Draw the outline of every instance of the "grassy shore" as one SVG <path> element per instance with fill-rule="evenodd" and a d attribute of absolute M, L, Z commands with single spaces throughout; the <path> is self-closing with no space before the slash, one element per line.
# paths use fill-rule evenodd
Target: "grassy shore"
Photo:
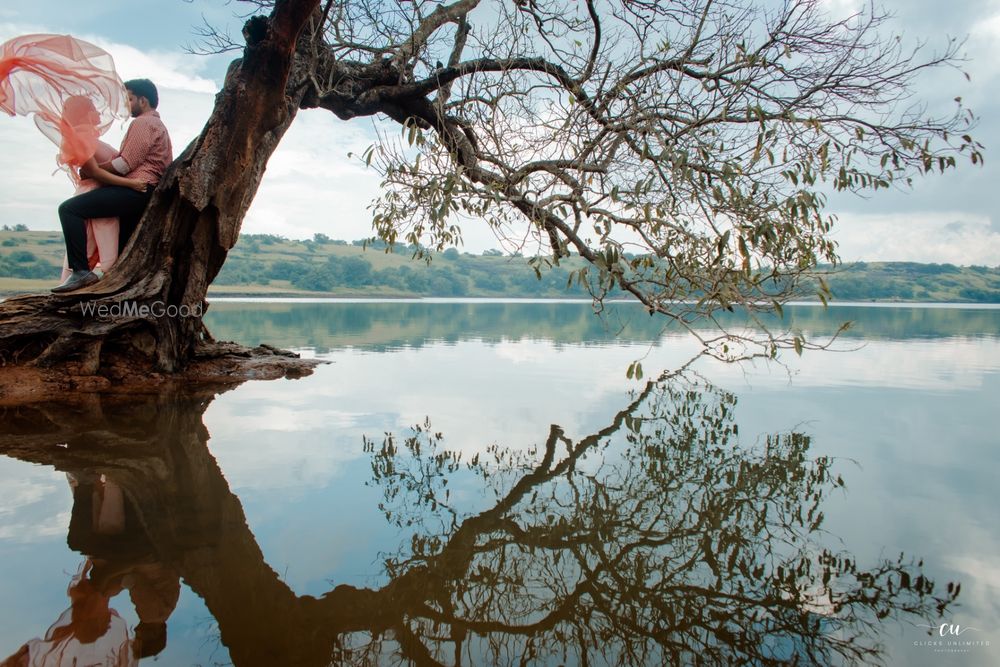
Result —
<path fill-rule="evenodd" d="M 361 289 L 345 289 L 330 291 L 309 291 L 296 288 L 285 280 L 286 284 L 256 285 L 231 285 L 211 286 L 208 293 L 209 297 L 296 298 L 418 298 L 422 295 L 403 292 L 387 292 L 379 288 Z M 0 297 L 8 297 L 26 294 L 44 294 L 59 283 L 57 275 L 54 279 L 28 279 L 0 277 Z"/>
<path fill-rule="evenodd" d="M 556 267 L 542 266 L 539 280 L 528 258 L 504 256 L 493 250 L 477 256 L 452 249 L 434 256 L 429 264 L 413 257 L 412 249 L 399 248 L 392 252 L 322 237 L 307 241 L 291 240 L 271 235 L 243 234 L 210 289 L 209 296 L 388 298 L 427 297 L 518 298 L 549 298 L 588 297 L 575 275 L 586 263 L 579 257 L 566 258 Z M 904 262 L 873 262 L 839 265 L 827 278 L 836 301 L 1000 303 L 1000 267 L 966 266 Z M 0 295 L 47 292 L 58 280 L 65 249 L 60 232 L 0 231 Z"/>

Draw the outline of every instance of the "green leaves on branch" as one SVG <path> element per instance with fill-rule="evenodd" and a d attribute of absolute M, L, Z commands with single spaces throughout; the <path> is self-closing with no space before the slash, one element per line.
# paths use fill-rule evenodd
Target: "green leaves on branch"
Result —
<path fill-rule="evenodd" d="M 623 17 L 599 3 L 587 3 L 599 16 L 583 23 L 619 36 L 623 43 L 595 49 L 583 65 L 580 59 L 592 39 L 574 31 L 540 41 L 526 39 L 531 23 L 509 23 L 506 14 L 474 19 L 499 23 L 475 26 L 483 53 L 457 68 L 463 72 L 442 98 L 421 84 L 418 96 L 392 108 L 422 109 L 423 120 L 404 119 L 399 138 L 366 152 L 361 159 L 383 173 L 383 190 L 372 214 L 377 236 L 438 250 L 461 241 L 461 224 L 485 225 L 499 235 L 505 248 L 553 257 L 530 264 L 537 276 L 571 252 L 592 263 L 591 273 L 574 269 L 564 281 L 588 286 L 597 302 L 609 294 L 628 294 L 642 301 L 650 313 L 660 313 L 684 323 L 711 316 L 718 307 L 752 313 L 776 310 L 793 298 L 831 298 L 827 285 L 812 280 L 820 263 L 837 263 L 831 216 L 823 216 L 828 190 L 880 191 L 928 172 L 955 168 L 963 155 L 980 164 L 982 147 L 970 136 L 971 116 L 925 119 L 896 103 L 911 94 L 914 77 L 926 69 L 956 63 L 957 51 L 927 56 L 886 44 L 878 30 L 888 18 L 867 9 L 856 23 L 833 21 L 816 3 L 796 1 L 765 9 L 749 0 L 687 8 L 683 3 Z M 764 340 L 759 350 L 814 347 L 788 334 L 779 341 Z M 383 86 L 398 96 L 422 74 L 399 70 L 399 83 Z M 450 41 L 446 33 L 427 40 L 421 61 L 435 62 L 430 53 Z M 511 40 L 486 38 L 498 29 Z"/>

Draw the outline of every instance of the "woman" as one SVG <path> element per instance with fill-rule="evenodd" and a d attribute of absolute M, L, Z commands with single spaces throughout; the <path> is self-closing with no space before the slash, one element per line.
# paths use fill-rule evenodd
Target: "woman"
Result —
<path fill-rule="evenodd" d="M 98 162 L 105 162 L 117 153 L 98 139 L 116 119 L 128 119 L 127 93 L 108 53 L 88 42 L 64 35 L 35 34 L 14 38 L 0 45 L 0 108 L 11 115 L 31 115 L 41 132 L 60 148 L 56 163 L 70 176 L 80 193 L 104 184 L 121 186 L 144 190 L 145 184 L 135 180 L 123 178 L 99 167 Z M 99 219 L 88 223 L 88 256 L 92 267 L 99 262 L 105 273 L 117 258 L 117 219 Z"/>
<path fill-rule="evenodd" d="M 110 607 L 110 600 L 118 591 L 104 591 L 88 576 L 94 565 L 88 558 L 80 567 L 67 589 L 71 604 L 49 628 L 44 637 L 32 639 L 24 644 L 13 654 L 0 663 L 0 667 L 133 667 L 139 663 L 126 623 L 115 609 Z"/>
<path fill-rule="evenodd" d="M 66 168 L 76 185 L 75 195 L 98 188 L 103 184 L 130 187 L 141 192 L 146 188 L 145 182 L 121 177 L 101 168 L 98 163 L 108 163 L 118 152 L 112 147 L 96 138 L 101 117 L 90 98 L 83 96 L 71 96 L 64 103 L 59 129 L 61 140 L 60 152 L 56 160 Z M 98 268 L 106 274 L 117 260 L 119 227 L 117 218 L 98 218 L 87 221 L 87 254 L 90 270 Z M 64 255 L 62 281 L 66 280 L 72 272 L 68 264 L 68 260 Z"/>

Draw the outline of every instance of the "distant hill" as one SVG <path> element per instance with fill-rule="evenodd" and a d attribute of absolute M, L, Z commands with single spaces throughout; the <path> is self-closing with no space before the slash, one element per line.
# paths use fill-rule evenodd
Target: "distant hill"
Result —
<path fill-rule="evenodd" d="M 585 265 L 579 258 L 564 259 L 558 267 L 545 268 L 537 275 L 528 258 L 506 256 L 495 250 L 477 256 L 452 249 L 434 256 L 430 263 L 412 257 L 412 249 L 400 247 L 385 253 L 385 245 L 333 240 L 321 234 L 305 242 L 264 234 L 246 234 L 240 237 L 209 294 L 378 297 L 518 297 L 549 298 L 588 297 L 586 290 L 578 284 L 567 286 L 571 273 Z M 887 263 L 845 264 L 832 272 L 828 281 L 837 301 L 908 301 L 1000 303 L 1000 267 L 959 267 L 951 264 Z M 0 295 L 45 290 L 58 280 L 64 249 L 61 232 L 22 231 L 0 231 Z"/>
<path fill-rule="evenodd" d="M 1000 303 L 1000 267 L 991 268 L 983 266 L 960 267 L 950 264 L 927 264 L 908 262 L 859 262 L 838 267 L 828 281 L 836 299 L 840 301 L 900 301 Z"/>

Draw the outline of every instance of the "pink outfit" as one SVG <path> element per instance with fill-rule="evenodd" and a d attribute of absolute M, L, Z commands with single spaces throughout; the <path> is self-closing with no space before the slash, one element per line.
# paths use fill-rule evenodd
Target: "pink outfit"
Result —
<path fill-rule="evenodd" d="M 81 166 L 94 153 L 98 139 L 111 125 L 115 118 L 129 118 L 127 94 L 108 53 L 94 45 L 67 35 L 34 34 L 14 38 L 0 45 L 0 109 L 11 115 L 33 116 L 36 124 L 43 134 L 61 148 L 56 161 L 61 165 Z"/>
<path fill-rule="evenodd" d="M 88 559 L 82 564 L 73 578 L 67 591 L 70 598 L 74 599 L 74 589 L 85 591 L 76 596 L 77 601 L 50 626 L 44 638 L 37 638 L 26 642 L 28 667 L 137 667 L 138 661 L 132 650 L 132 639 L 126 623 L 116 611 L 108 607 L 109 598 L 105 597 L 84 580 L 93 563 Z M 77 637 L 83 625 L 93 625 L 95 621 L 91 616 L 95 609 L 107 615 L 106 626 L 98 637 L 84 641 Z M 87 596 L 91 605 L 79 604 L 83 596 Z"/>
<path fill-rule="evenodd" d="M 100 218 L 87 220 L 86 224 L 87 238 L 87 254 L 91 270 L 98 267 L 104 273 L 108 272 L 117 260 L 118 252 L 119 222 L 117 218 Z M 107 161 L 117 153 L 112 147 L 102 142 L 98 142 L 95 157 L 99 163 Z M 74 193 L 76 195 L 95 189 L 101 185 L 93 179 L 80 179 Z M 62 275 L 60 280 L 65 281 L 72 273 L 68 265 L 68 258 L 64 256 Z"/>
<path fill-rule="evenodd" d="M 28 667 L 135 667 L 138 663 L 131 650 L 131 640 L 126 623 L 114 609 L 110 609 L 110 620 L 107 632 L 96 641 L 89 643 L 82 643 L 72 634 L 60 636 L 57 630 L 71 626 L 72 609 L 67 609 L 49 629 L 45 638 L 32 640 L 26 643 L 28 650 Z"/>
<path fill-rule="evenodd" d="M 33 116 L 35 123 L 45 136 L 59 147 L 56 161 L 69 175 L 77 187 L 75 195 L 100 187 L 97 182 L 79 177 L 79 168 L 94 156 L 98 163 L 109 162 L 118 152 L 98 139 L 117 118 L 129 118 L 127 93 L 109 54 L 95 45 L 67 35 L 33 34 L 14 38 L 0 45 L 0 110 L 12 115 Z M 98 265 L 106 273 L 115 262 L 118 252 L 118 218 L 105 218 L 87 221 L 87 252 L 91 269 Z M 63 280 L 70 274 L 64 261 Z"/>

